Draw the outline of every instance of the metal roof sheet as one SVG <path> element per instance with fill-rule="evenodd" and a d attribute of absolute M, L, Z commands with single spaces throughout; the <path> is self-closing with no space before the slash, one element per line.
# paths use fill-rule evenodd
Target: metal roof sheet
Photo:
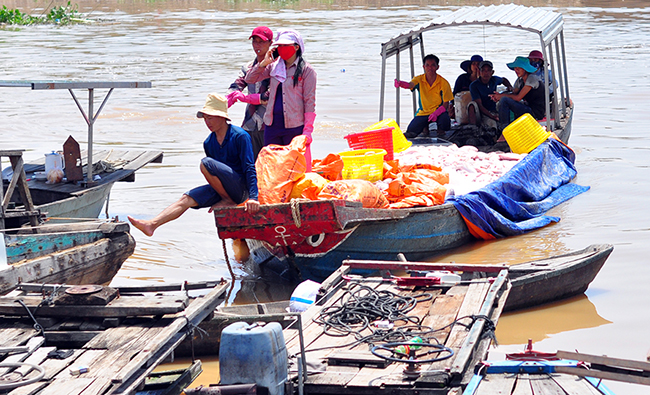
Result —
<path fill-rule="evenodd" d="M 435 18 L 428 23 L 409 31 L 404 32 L 382 44 L 382 51 L 388 56 L 405 49 L 419 42 L 419 36 L 425 31 L 452 26 L 475 25 L 486 25 L 510 27 L 529 31 L 538 34 L 545 45 L 549 45 L 552 40 L 562 31 L 563 19 L 560 13 L 544 9 L 512 4 L 505 5 L 495 5 L 472 7 L 463 7 L 451 13 Z"/>

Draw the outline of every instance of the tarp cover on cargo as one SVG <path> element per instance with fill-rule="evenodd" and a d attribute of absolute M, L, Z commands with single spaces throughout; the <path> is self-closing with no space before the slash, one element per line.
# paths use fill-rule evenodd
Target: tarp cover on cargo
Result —
<path fill-rule="evenodd" d="M 477 238 L 488 239 L 500 238 L 524 233 L 547 225 L 552 222 L 558 222 L 561 218 L 542 215 L 549 209 L 589 189 L 590 188 L 570 183 L 577 173 L 574 165 L 575 155 L 573 151 L 557 140 L 550 138 L 530 153 L 501 178 L 476 191 L 464 195 L 451 197 L 447 200 L 454 204 L 464 218 L 472 234 Z"/>

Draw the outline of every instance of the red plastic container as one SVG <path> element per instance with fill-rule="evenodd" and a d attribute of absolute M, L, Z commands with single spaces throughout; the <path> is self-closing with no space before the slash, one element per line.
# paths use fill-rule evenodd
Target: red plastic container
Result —
<path fill-rule="evenodd" d="M 387 153 L 384 159 L 387 160 L 393 160 L 393 137 L 392 135 L 393 127 L 387 127 L 385 128 L 351 134 L 344 137 L 347 141 L 350 148 L 355 150 L 360 149 L 364 149 L 377 148 L 384 149 Z"/>

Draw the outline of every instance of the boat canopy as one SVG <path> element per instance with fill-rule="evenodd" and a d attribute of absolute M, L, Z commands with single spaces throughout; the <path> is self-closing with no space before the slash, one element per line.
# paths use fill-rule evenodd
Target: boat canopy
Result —
<path fill-rule="evenodd" d="M 556 88 L 554 96 L 551 98 L 548 84 L 546 84 L 546 95 L 547 99 L 546 110 L 547 129 L 552 130 L 559 125 L 559 109 L 565 117 L 569 100 L 569 95 L 563 29 L 563 18 L 560 13 L 544 9 L 512 4 L 471 7 L 463 7 L 453 12 L 436 18 L 426 24 L 400 34 L 383 43 L 381 51 L 382 59 L 382 74 L 379 119 L 384 119 L 384 109 L 386 70 L 386 60 L 392 56 L 396 56 L 396 78 L 399 78 L 400 65 L 399 60 L 401 51 L 409 51 L 410 60 L 411 76 L 415 76 L 413 47 L 419 44 L 422 59 L 424 55 L 423 33 L 442 28 L 458 26 L 487 26 L 508 27 L 532 32 L 539 36 L 541 51 L 545 60 L 544 64 L 545 72 L 550 67 L 553 71 L 553 81 Z M 399 89 L 396 89 L 396 119 L 399 124 Z M 416 111 L 415 93 L 413 93 L 413 107 Z M 552 108 L 553 116 L 549 116 Z M 549 121 L 554 118 L 553 124 Z"/>

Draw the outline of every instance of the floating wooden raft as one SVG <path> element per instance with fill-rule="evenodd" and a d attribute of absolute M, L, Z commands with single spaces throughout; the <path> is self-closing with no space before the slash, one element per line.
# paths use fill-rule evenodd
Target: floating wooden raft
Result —
<path fill-rule="evenodd" d="M 323 283 L 323 287 L 333 290 L 320 301 L 320 305 L 313 305 L 302 314 L 303 332 L 309 373 L 304 381 L 304 392 L 311 394 L 381 394 L 385 393 L 414 394 L 446 394 L 454 387 L 467 383 L 471 379 L 473 366 L 485 356 L 491 339 L 485 335 L 486 322 L 496 323 L 505 303 L 510 287 L 505 269 L 494 279 L 478 278 L 467 283 L 450 287 L 418 288 L 413 286 L 401 288 L 380 278 L 367 278 L 358 280 L 360 284 L 378 291 L 389 291 L 402 296 L 413 296 L 424 293 L 430 294 L 432 298 L 418 303 L 407 315 L 420 317 L 420 324 L 439 330 L 433 335 L 439 342 L 455 352 L 451 358 L 431 363 L 421 364 L 417 373 L 407 376 L 403 371 L 408 364 L 395 362 L 391 363 L 370 352 L 370 346 L 366 343 L 340 347 L 354 343 L 358 339 L 351 335 L 335 337 L 324 333 L 324 327 L 317 322 L 322 313 L 334 309 L 350 300 L 347 292 L 357 280 L 335 282 L 348 270 L 345 266 Z M 289 355 L 300 355 L 299 336 L 294 329 L 286 329 L 284 333 Z M 414 324 L 406 321 L 395 320 L 395 327 Z M 420 335 L 425 342 L 434 343 L 432 336 Z M 371 334 L 371 329 L 365 329 L 360 334 L 364 336 Z M 465 325 L 452 325 L 456 321 Z M 323 367 L 313 371 L 318 364 Z M 293 379 L 300 382 L 300 376 Z M 434 359 L 430 356 L 421 359 Z"/>
<path fill-rule="evenodd" d="M 142 384 L 149 373 L 168 356 L 193 328 L 213 311 L 229 283 L 222 281 L 204 296 L 192 299 L 182 294 L 169 297 L 146 295 L 120 295 L 109 287 L 86 286 L 86 297 L 82 300 L 83 288 L 59 288 L 58 296 L 44 300 L 44 296 L 37 297 L 24 291 L 17 291 L 2 299 L 0 313 L 6 315 L 0 319 L 0 386 L 14 381 L 37 380 L 33 383 L 11 389 L 9 395 L 84 394 L 132 394 Z M 38 366 L 23 365 L 16 369 L 2 367 L 9 363 L 22 362 Z M 39 297 L 42 306 L 34 305 Z M 10 300 L 21 309 L 10 306 Z M 51 290 L 52 286 L 44 286 L 43 290 Z M 48 306 L 48 301 L 54 301 L 54 306 Z M 24 289 L 35 289 L 32 284 Z M 44 377 L 38 378 L 40 369 Z"/>

